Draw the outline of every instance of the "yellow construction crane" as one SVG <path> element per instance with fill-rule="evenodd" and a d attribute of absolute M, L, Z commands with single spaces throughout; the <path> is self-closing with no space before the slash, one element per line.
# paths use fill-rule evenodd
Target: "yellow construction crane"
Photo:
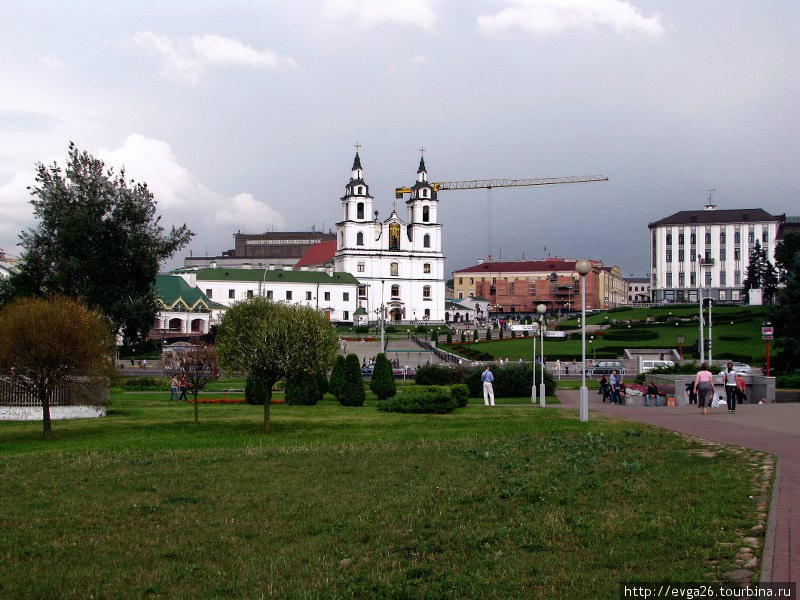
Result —
<path fill-rule="evenodd" d="M 514 187 L 593 182 L 609 181 L 607 176 L 571 176 L 570 177 L 548 178 L 514 179 L 492 179 L 438 182 L 432 183 L 435 191 L 450 190 L 477 189 L 491 189 L 501 187 Z M 398 187 L 396 190 L 396 199 L 402 199 L 404 195 L 410 193 L 411 189 L 407 187 Z"/>
<path fill-rule="evenodd" d="M 483 189 L 489 190 L 487 227 L 488 231 L 487 237 L 488 255 L 492 255 L 492 199 L 491 192 L 493 188 L 535 186 L 560 184 L 598 182 L 608 181 L 608 176 L 596 175 L 598 176 L 573 176 L 553 178 L 507 179 L 491 179 L 439 182 L 435 182 L 431 184 L 436 192 L 446 190 Z M 397 187 L 396 192 L 396 199 L 402 199 L 405 194 L 411 193 L 411 189 L 407 187 Z"/>

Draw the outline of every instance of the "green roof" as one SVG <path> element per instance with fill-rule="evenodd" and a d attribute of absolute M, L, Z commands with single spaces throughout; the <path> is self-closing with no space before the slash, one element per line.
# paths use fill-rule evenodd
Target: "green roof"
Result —
<path fill-rule="evenodd" d="M 336 272 L 330 275 L 323 271 L 264 270 L 260 269 L 246 269 L 204 268 L 196 271 L 197 281 L 244 281 L 281 283 L 282 282 L 290 283 L 327 284 L 341 284 L 358 285 L 358 280 L 350 273 Z"/>
<path fill-rule="evenodd" d="M 201 291 L 198 288 L 190 286 L 182 277 L 175 275 L 157 275 L 156 280 L 156 291 L 160 301 L 165 308 L 169 309 L 182 304 L 189 310 L 199 307 L 208 309 L 225 308 L 224 306 L 212 301 Z"/>

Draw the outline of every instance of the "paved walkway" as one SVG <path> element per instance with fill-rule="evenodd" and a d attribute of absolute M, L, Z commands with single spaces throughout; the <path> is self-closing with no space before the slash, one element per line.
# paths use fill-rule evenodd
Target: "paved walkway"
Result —
<path fill-rule="evenodd" d="M 705 417 L 696 406 L 658 407 L 617 406 L 602 403 L 600 396 L 595 391 L 589 390 L 590 423 L 595 411 L 631 419 L 710 440 L 764 451 L 777 456 L 776 486 L 769 512 L 767 534 L 762 561 L 762 581 L 785 582 L 800 582 L 800 403 L 754 405 L 748 404 L 738 407 L 735 414 L 728 414 L 726 409 L 711 409 Z M 557 394 L 563 408 L 577 410 L 579 395 L 578 390 L 561 390 Z"/>

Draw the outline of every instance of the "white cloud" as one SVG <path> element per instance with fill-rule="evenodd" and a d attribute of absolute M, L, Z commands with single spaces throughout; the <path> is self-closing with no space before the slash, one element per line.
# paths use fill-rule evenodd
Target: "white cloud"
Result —
<path fill-rule="evenodd" d="M 200 182 L 196 176 L 178 162 L 168 143 L 158 140 L 147 138 L 139 134 L 131 134 L 120 148 L 113 150 L 101 148 L 97 155 L 108 165 L 117 168 L 125 167 L 127 177 L 146 183 L 153 193 L 158 204 L 158 213 L 164 215 L 163 222 L 170 224 L 186 223 L 199 237 L 218 238 L 220 224 L 266 230 L 271 227 L 284 225 L 284 217 L 268 205 L 258 200 L 248 193 L 240 193 L 231 197 L 212 191 Z M 227 226 L 223 232 L 226 239 L 230 237 L 231 232 Z"/>
<path fill-rule="evenodd" d="M 217 35 L 192 36 L 187 38 L 171 38 L 165 35 L 159 35 L 149 31 L 136 33 L 132 41 L 140 47 L 159 53 L 165 58 L 164 75 L 187 84 L 195 84 L 208 66 L 239 66 L 274 69 L 297 66 L 295 60 L 290 57 L 283 57 L 271 50 L 257 50 L 237 40 Z"/>
<path fill-rule="evenodd" d="M 492 15 L 483 15 L 478 18 L 479 27 L 485 32 L 494 33 L 517 27 L 541 36 L 553 35 L 569 29 L 592 29 L 598 27 L 606 27 L 618 33 L 632 33 L 655 37 L 660 37 L 664 30 L 660 15 L 646 16 L 637 8 L 625 0 L 509 0 L 510 6 Z"/>
<path fill-rule="evenodd" d="M 325 13 L 333 18 L 353 20 L 362 27 L 369 27 L 383 23 L 396 23 L 417 26 L 427 30 L 433 30 L 435 24 L 438 19 L 434 9 L 437 0 L 325 0 Z"/>
<path fill-rule="evenodd" d="M 19 250 L 16 246 L 20 232 L 26 230 L 34 225 L 34 219 L 32 207 L 30 203 L 31 196 L 27 186 L 35 184 L 35 175 L 31 172 L 20 172 L 15 174 L 9 182 L 0 186 L 0 249 L 11 255 L 19 255 Z"/>

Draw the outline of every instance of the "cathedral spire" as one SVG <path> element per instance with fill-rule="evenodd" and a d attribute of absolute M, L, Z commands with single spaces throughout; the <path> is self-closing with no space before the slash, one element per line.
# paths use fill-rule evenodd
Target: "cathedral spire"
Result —
<path fill-rule="evenodd" d="M 357 151 L 355 155 L 353 164 L 352 169 L 353 170 L 362 170 L 362 167 L 360 157 L 358 151 Z"/>

